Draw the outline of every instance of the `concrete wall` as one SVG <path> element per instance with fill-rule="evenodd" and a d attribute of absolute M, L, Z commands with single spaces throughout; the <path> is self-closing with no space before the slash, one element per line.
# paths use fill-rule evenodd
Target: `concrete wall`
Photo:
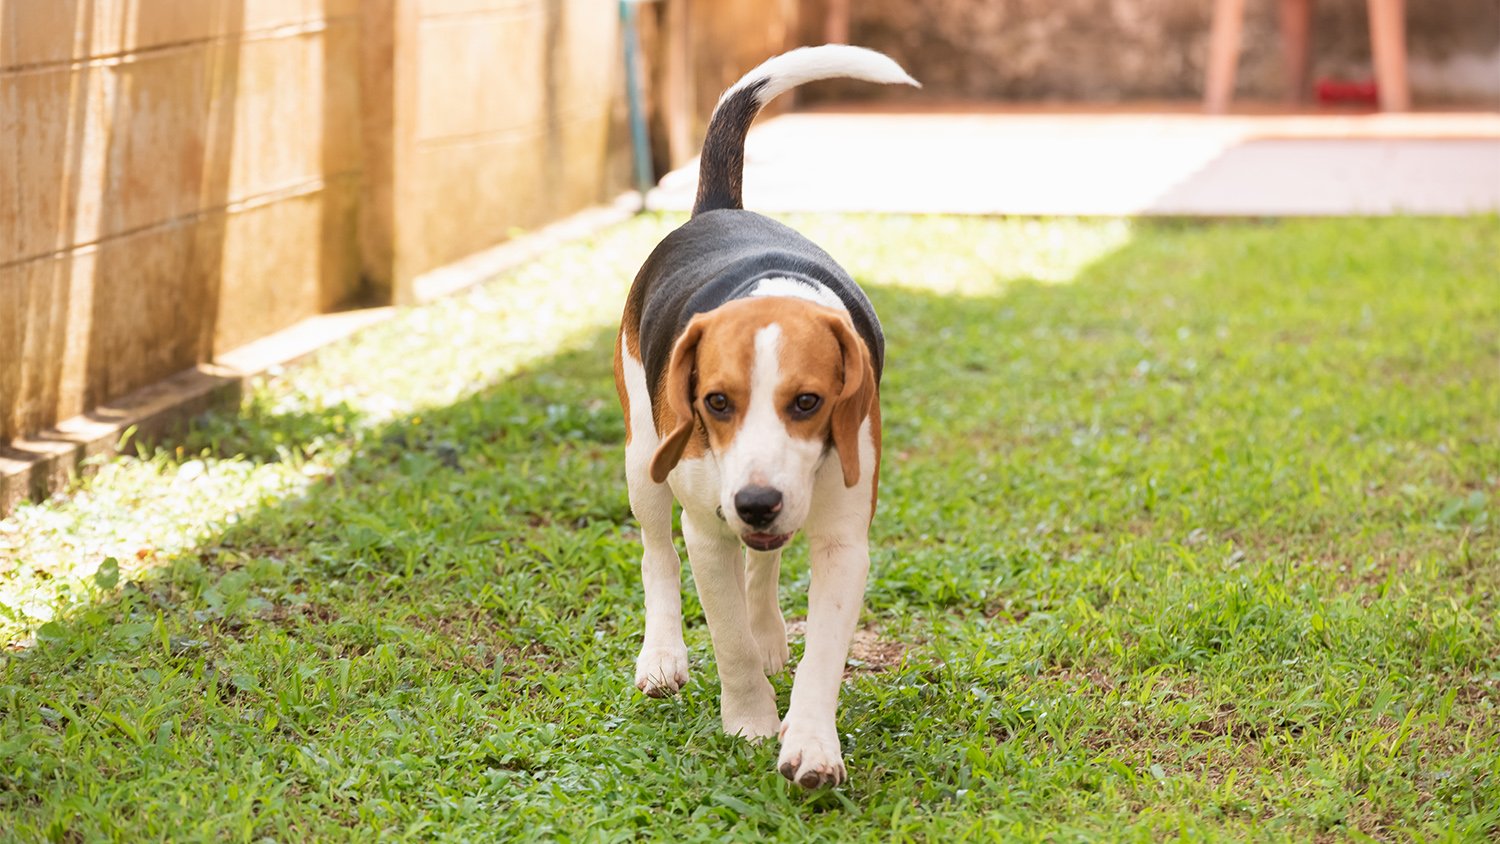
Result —
<path fill-rule="evenodd" d="M 850 41 L 891 53 L 925 84 L 922 96 L 1101 102 L 1137 99 L 1193 99 L 1201 97 L 1213 0 L 923 0 L 858 0 L 852 3 Z M 1415 105 L 1461 102 L 1500 106 L 1500 0 L 1407 0 L 1407 18 L 1411 81 Z M 1315 0 L 1312 29 L 1314 77 L 1357 79 L 1371 77 L 1366 0 Z M 1283 92 L 1275 0 L 1248 0 L 1236 97 L 1243 99 L 1280 100 Z M 826 0 L 803 0 L 801 33 L 807 41 L 819 42 Z M 881 97 L 907 94 L 852 86 L 832 86 L 821 89 L 823 96 Z"/>
<path fill-rule="evenodd" d="M 348 64 L 356 49 L 355 0 L 9 0 L 0 3 L 0 420 L 0 441 L 77 413 L 350 297 L 358 285 L 354 211 L 359 173 L 358 84 L 334 70 Z"/>
<path fill-rule="evenodd" d="M 610 168 L 610 151 L 624 152 L 629 146 L 618 104 L 623 87 L 617 9 L 613 0 L 415 0 L 401 12 L 396 64 L 401 82 L 395 90 L 395 267 L 397 295 L 410 278 L 494 244 L 511 229 L 533 227 L 602 200 L 608 192 L 625 187 L 623 167 Z"/>
<path fill-rule="evenodd" d="M 0 446 L 308 317 L 358 300 L 402 301 L 416 275 L 599 200 L 623 187 L 621 105 L 616 4 L 611 0 L 0 0 Z"/>
<path fill-rule="evenodd" d="M 722 91 L 763 60 L 800 44 L 797 23 L 800 0 L 668 0 L 639 7 L 645 65 L 646 87 L 654 166 L 658 174 L 682 165 L 698 155 L 708 119 Z M 769 105 L 767 116 L 785 109 L 794 97 L 785 95 Z"/>

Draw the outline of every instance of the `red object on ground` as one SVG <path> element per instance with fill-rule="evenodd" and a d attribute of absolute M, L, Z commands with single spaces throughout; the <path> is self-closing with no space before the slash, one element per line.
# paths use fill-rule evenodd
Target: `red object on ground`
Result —
<path fill-rule="evenodd" d="M 1320 105 L 1360 104 L 1375 107 L 1380 103 L 1377 83 L 1373 80 L 1347 81 L 1323 78 L 1317 81 L 1314 86 L 1317 100 Z"/>

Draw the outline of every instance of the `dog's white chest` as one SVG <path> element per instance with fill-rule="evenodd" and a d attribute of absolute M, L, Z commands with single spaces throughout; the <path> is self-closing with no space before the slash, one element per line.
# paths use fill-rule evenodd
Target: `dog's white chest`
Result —
<path fill-rule="evenodd" d="M 721 483 L 721 472 L 717 459 L 710 454 L 697 458 L 681 460 L 668 476 L 668 483 L 677 499 L 685 509 L 691 509 L 698 515 L 722 522 L 715 512 L 719 504 L 719 495 Z"/>

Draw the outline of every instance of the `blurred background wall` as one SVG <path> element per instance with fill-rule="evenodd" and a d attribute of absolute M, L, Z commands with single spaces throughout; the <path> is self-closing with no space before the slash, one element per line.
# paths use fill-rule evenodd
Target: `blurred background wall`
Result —
<path fill-rule="evenodd" d="M 619 10 L 616 0 L 0 0 L 0 446 L 312 316 L 348 306 L 407 302 L 415 277 L 615 195 L 628 187 L 630 168 Z M 683 45 L 694 64 L 673 78 L 703 80 L 681 113 L 706 114 L 722 85 L 790 41 L 790 1 L 691 0 L 697 25 Z M 665 62 L 651 55 L 647 74 L 663 74 Z M 643 13 L 648 30 L 666 7 Z"/>
<path fill-rule="evenodd" d="M 617 19 L 613 2 L 510 2 L 486 0 L 0 0 L 0 442 L 26 434 L 321 312 L 364 301 L 393 301 L 413 275 L 496 243 L 518 226 L 531 226 L 596 202 L 610 190 L 604 177 L 615 92 Z"/>
<path fill-rule="evenodd" d="M 1193 99 L 1201 96 L 1214 0 L 803 0 L 799 32 L 804 41 L 821 40 L 830 3 L 848 3 L 849 41 L 889 53 L 924 83 L 924 98 L 1110 102 Z M 1420 104 L 1458 103 L 1500 105 L 1500 0 L 1406 0 L 1409 73 L 1414 98 Z M 1367 0 L 1312 0 L 1312 76 L 1358 80 L 1371 77 Z M 1280 100 L 1283 92 L 1283 67 L 1278 35 L 1278 0 L 1247 0 L 1237 91 L 1242 99 Z M 808 93 L 813 98 L 911 97 L 907 92 L 849 85 L 827 86 Z"/>
<path fill-rule="evenodd" d="M 360 36 L 354 0 L 320 2 L 61 0 L 8 0 L 0 4 L 0 317 L 0 439 L 36 429 L 199 362 L 218 351 L 358 295 L 355 212 L 361 176 L 358 78 L 339 69 L 356 66 Z"/>
<path fill-rule="evenodd" d="M 626 136 L 613 123 L 621 92 L 617 10 L 609 0 L 377 0 L 366 6 L 367 33 L 378 33 L 380 51 L 393 50 L 394 57 L 380 56 L 366 77 L 379 79 L 370 108 L 381 115 L 382 126 L 370 133 L 383 159 L 377 167 L 390 182 L 391 194 L 381 198 L 379 211 L 389 229 L 373 240 L 392 245 L 392 264 L 378 273 L 381 288 L 393 285 L 399 302 L 405 280 L 488 247 L 519 229 L 534 227 L 595 203 L 624 188 L 622 163 L 617 174 L 609 172 L 610 153 L 626 151 Z M 394 13 L 370 14 L 372 7 L 393 8 Z"/>

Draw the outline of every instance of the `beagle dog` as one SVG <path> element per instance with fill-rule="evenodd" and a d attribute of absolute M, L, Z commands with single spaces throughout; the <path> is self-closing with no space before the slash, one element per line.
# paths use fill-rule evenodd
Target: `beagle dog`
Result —
<path fill-rule="evenodd" d="M 673 497 L 681 504 L 684 542 L 710 632 L 721 683 L 721 718 L 725 732 L 752 740 L 780 736 L 779 771 L 806 788 L 840 784 L 846 777 L 835 720 L 842 673 L 862 605 L 868 566 L 868 530 L 875 507 L 881 443 L 879 389 L 885 346 L 873 307 L 855 282 L 826 252 L 785 225 L 743 209 L 741 195 L 745 136 L 758 111 L 776 95 L 808 81 L 836 77 L 917 85 L 895 62 L 880 53 L 840 44 L 793 50 L 764 62 L 725 92 L 711 117 L 700 161 L 700 180 L 691 219 L 663 240 L 644 263 L 628 295 L 615 354 L 616 383 L 626 420 L 626 469 L 630 505 L 641 527 L 646 626 L 634 683 L 649 696 L 671 696 L 687 682 L 689 665 L 682 632 L 680 564 L 672 532 Z M 783 720 L 767 676 L 782 670 L 790 655 L 777 593 L 781 550 L 799 530 L 809 537 L 811 576 L 805 654 L 796 672 L 788 712 Z"/>

